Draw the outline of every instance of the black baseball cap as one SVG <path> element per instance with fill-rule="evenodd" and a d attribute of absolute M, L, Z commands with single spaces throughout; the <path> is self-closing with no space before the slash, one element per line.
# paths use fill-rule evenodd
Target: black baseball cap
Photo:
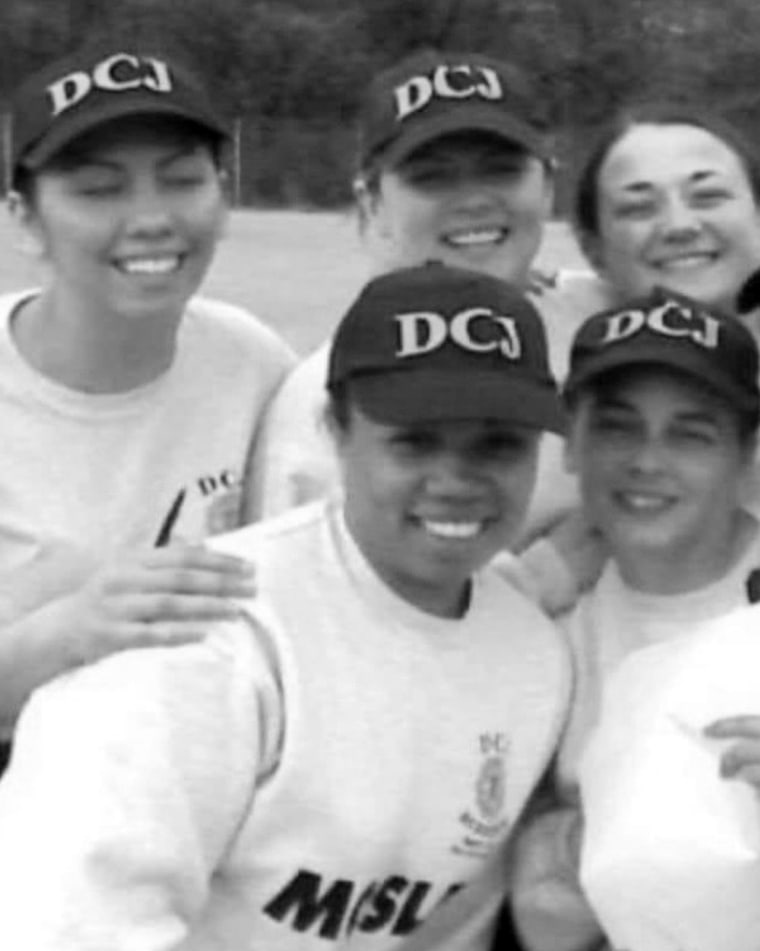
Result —
<path fill-rule="evenodd" d="M 378 75 L 368 88 L 359 117 L 359 167 L 365 170 L 380 163 L 393 167 L 425 144 L 445 135 L 463 131 L 476 131 L 489 133 L 520 149 L 542 158 L 550 158 L 544 123 L 537 112 L 537 99 L 526 77 L 513 66 L 494 58 L 476 54 L 454 54 L 425 49 L 412 54 Z"/>
<path fill-rule="evenodd" d="M 564 388 L 565 397 L 570 397 L 602 376 L 625 367 L 644 364 L 655 364 L 685 373 L 722 395 L 735 409 L 756 416 L 760 415 L 759 364 L 757 345 L 752 335 L 738 318 L 685 296 L 656 287 L 650 294 L 592 316 L 579 328 L 572 343 L 569 372 Z"/>
<path fill-rule="evenodd" d="M 169 59 L 165 56 L 138 51 L 128 43 L 108 46 L 99 42 L 85 47 L 50 64 L 27 79 L 16 92 L 12 100 L 12 166 L 14 175 L 22 168 L 33 170 L 39 169 L 80 136 L 107 122 L 133 115 L 163 115 L 191 123 L 212 137 L 221 140 L 228 136 L 227 125 L 208 99 L 202 82 L 186 65 Z"/>
<path fill-rule="evenodd" d="M 434 262 L 392 272 L 369 281 L 347 312 L 334 335 L 330 354 L 327 387 L 332 391 L 350 381 L 351 395 L 365 415 L 379 422 L 395 425 L 411 423 L 489 418 L 556 432 L 564 431 L 564 410 L 549 366 L 544 328 L 539 313 L 519 289 L 491 276 Z"/>

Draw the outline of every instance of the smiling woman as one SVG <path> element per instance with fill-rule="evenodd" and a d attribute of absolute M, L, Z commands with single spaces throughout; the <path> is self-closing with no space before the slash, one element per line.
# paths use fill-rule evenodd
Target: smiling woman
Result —
<path fill-rule="evenodd" d="M 38 691 L 19 723 L 17 755 L 0 787 L 0 892 L 9 897 L 0 920 L 0 945 L 73 951 L 102 945 L 102 935 L 115 935 L 118 948 L 249 950 L 398 948 L 439 927 L 446 948 L 489 951 L 502 899 L 508 890 L 508 842 L 558 740 L 570 691 L 570 668 L 561 635 L 531 602 L 486 562 L 516 534 L 533 483 L 538 434 L 562 428 L 563 418 L 539 315 L 519 290 L 485 275 L 434 264 L 392 272 L 367 284 L 345 315 L 332 344 L 328 369 L 334 435 L 338 443 L 346 493 L 230 534 L 213 547 L 256 560 L 258 590 L 232 622 L 208 626 L 205 641 L 176 649 L 126 652 Z M 432 347 L 401 347 L 398 315 L 423 315 L 439 341 Z"/>
<path fill-rule="evenodd" d="M 755 152 L 739 130 L 722 118 L 683 104 L 652 103 L 625 111 L 603 130 L 581 173 L 576 194 L 575 214 L 577 234 L 584 252 L 620 298 L 645 294 L 657 284 L 733 311 L 738 291 L 760 261 L 760 168 Z"/>
<path fill-rule="evenodd" d="M 13 320 L 14 341 L 28 361 L 39 371 L 65 385 L 91 392 L 125 391 L 150 381 L 166 370 L 173 360 L 177 330 L 185 304 L 204 276 L 216 244 L 225 213 L 215 153 L 189 123 L 139 115 L 105 122 L 53 156 L 42 171 L 24 179 L 15 207 L 17 215 L 40 248 L 55 277 L 45 292 L 20 306 Z"/>
<path fill-rule="evenodd" d="M 194 298 L 215 250 L 226 215 L 222 163 L 227 130 L 196 75 L 176 61 L 148 51 L 100 44 L 80 50 L 29 78 L 14 98 L 13 215 L 47 267 L 44 286 L 0 297 L 0 414 L 5 450 L 0 476 L 0 612 L 6 624 L 0 631 L 0 736 L 9 737 L 19 707 L 33 688 L 61 671 L 129 646 L 173 643 L 199 637 L 202 621 L 231 614 L 231 597 L 251 591 L 250 571 L 239 561 L 206 551 L 200 544 L 210 534 L 238 525 L 242 479 L 260 412 L 292 361 L 288 348 L 252 316 L 226 304 Z"/>

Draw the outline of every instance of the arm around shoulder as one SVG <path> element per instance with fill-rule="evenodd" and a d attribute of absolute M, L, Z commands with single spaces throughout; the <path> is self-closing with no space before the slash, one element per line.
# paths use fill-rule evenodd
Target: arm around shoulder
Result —
<path fill-rule="evenodd" d="M 325 417 L 327 398 L 325 386 L 328 350 L 326 346 L 312 353 L 290 373 L 269 404 L 254 443 L 246 480 L 243 518 L 244 522 L 275 516 L 295 507 L 329 495 L 335 490 L 339 480 L 337 460 Z"/>
<path fill-rule="evenodd" d="M 550 616 L 555 617 L 571 609 L 584 591 L 598 579 L 607 555 L 601 536 L 589 524 L 581 510 L 575 510 L 563 516 L 546 535 L 538 538 L 517 555 L 502 553 L 495 562 L 497 568 Z"/>
<path fill-rule="evenodd" d="M 75 672 L 38 691 L 20 718 L 11 765 L 0 787 L 0 888 L 6 899 L 0 921 L 0 947 L 44 951 L 80 951 L 86 947 L 122 951 L 139 946 L 164 951 L 176 948 L 205 907 L 213 872 L 227 850 L 254 793 L 259 762 L 262 706 L 277 705 L 276 684 L 251 652 L 252 633 L 242 622 L 218 627 L 204 643 L 185 647 L 130 651 Z"/>

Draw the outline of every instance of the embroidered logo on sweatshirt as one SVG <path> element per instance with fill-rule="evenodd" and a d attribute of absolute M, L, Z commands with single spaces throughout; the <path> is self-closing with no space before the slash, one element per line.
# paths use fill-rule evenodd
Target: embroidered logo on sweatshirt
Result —
<path fill-rule="evenodd" d="M 191 483 L 189 487 L 184 487 L 177 493 L 161 523 L 154 542 L 156 547 L 161 547 L 178 538 L 194 542 L 238 527 L 242 500 L 242 490 L 240 476 L 231 470 L 225 469 L 218 473 L 201 475 Z"/>
<path fill-rule="evenodd" d="M 488 856 L 496 843 L 506 833 L 510 822 L 504 813 L 506 796 L 506 758 L 510 747 L 505 733 L 482 733 L 478 739 L 478 750 L 479 754 L 473 792 L 473 802 L 460 813 L 458 820 L 464 831 L 452 847 L 455 853 L 480 858 Z"/>
<path fill-rule="evenodd" d="M 505 769 L 503 759 L 499 756 L 494 756 L 486 759 L 483 763 L 476 784 L 476 802 L 479 810 L 486 820 L 494 820 L 498 818 L 504 806 L 505 794 Z"/>

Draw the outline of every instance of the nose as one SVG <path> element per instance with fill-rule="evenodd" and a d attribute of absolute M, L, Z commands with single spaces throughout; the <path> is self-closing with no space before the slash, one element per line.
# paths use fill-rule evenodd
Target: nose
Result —
<path fill-rule="evenodd" d="M 631 450 L 628 462 L 631 472 L 641 475 L 655 474 L 660 472 L 664 464 L 663 447 L 658 440 L 651 438 L 642 438 Z"/>
<path fill-rule="evenodd" d="M 681 240 L 688 239 L 699 233 L 701 226 L 701 222 L 698 216 L 688 203 L 679 197 L 672 197 L 665 203 L 662 222 L 662 229 L 666 237 L 672 240 Z"/>
<path fill-rule="evenodd" d="M 482 483 L 471 461 L 466 455 L 457 453 L 447 453 L 441 455 L 430 465 L 426 474 L 426 487 L 429 492 L 442 499 L 453 500 L 471 500 L 482 493 Z"/>
<path fill-rule="evenodd" d="M 164 236 L 173 232 L 174 226 L 174 216 L 172 208 L 159 188 L 151 181 L 142 181 L 135 183 L 131 197 L 127 218 L 127 231 L 130 236 Z"/>
<path fill-rule="evenodd" d="M 468 178 L 460 178 L 456 202 L 459 209 L 473 214 L 490 211 L 493 207 L 495 199 L 494 192 L 488 187 L 487 183 L 474 183 Z"/>

